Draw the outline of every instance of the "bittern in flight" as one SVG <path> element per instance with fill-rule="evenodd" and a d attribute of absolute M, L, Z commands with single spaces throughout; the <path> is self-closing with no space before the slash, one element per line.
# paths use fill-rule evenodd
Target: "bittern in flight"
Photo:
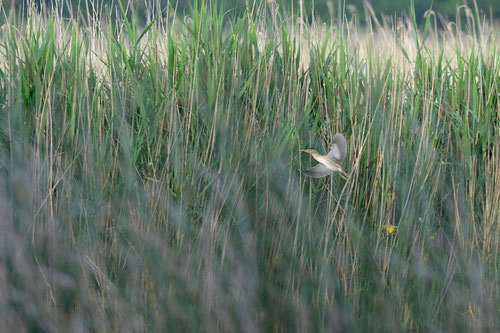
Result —
<path fill-rule="evenodd" d="M 342 172 L 340 173 L 345 176 L 345 172 L 343 169 L 341 164 L 344 159 L 346 155 L 347 148 L 347 144 L 346 140 L 342 134 L 336 132 L 330 145 L 330 152 L 326 155 L 322 155 L 318 153 L 315 149 L 306 149 L 300 150 L 311 154 L 313 158 L 319 162 L 319 164 L 302 172 L 306 175 L 315 178 L 319 178 L 327 176 L 331 174 L 336 171 Z"/>

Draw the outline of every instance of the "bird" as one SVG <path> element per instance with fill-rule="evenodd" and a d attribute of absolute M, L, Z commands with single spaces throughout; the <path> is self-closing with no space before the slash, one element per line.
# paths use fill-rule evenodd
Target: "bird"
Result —
<path fill-rule="evenodd" d="M 336 133 L 334 136 L 330 145 L 330 150 L 327 155 L 322 155 L 318 153 L 316 149 L 301 149 L 301 151 L 311 154 L 313 158 L 319 162 L 319 164 L 311 168 L 302 171 L 305 175 L 314 178 L 321 178 L 329 175 L 335 172 L 340 172 L 344 177 L 346 174 L 341 164 L 344 159 L 346 155 L 347 149 L 347 143 L 345 137 L 340 133 Z"/>

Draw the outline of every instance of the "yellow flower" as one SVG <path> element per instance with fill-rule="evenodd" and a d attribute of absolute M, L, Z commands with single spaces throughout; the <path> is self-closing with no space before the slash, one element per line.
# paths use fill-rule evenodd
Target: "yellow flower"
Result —
<path fill-rule="evenodd" d="M 391 224 L 385 224 L 387 225 L 383 225 L 382 228 L 384 230 L 389 234 L 391 234 L 395 232 L 396 230 L 397 232 L 398 227 Z"/>

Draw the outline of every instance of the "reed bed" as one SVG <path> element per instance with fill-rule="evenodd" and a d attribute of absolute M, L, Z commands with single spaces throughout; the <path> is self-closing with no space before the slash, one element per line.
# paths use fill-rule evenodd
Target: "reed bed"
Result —
<path fill-rule="evenodd" d="M 0 34 L 0 309 L 0 329 L 7 331 L 298 331 L 484 331 L 500 329 L 500 249 L 500 62 L 498 24 L 468 7 L 459 7 L 456 22 L 447 22 L 431 11 L 424 19 L 411 16 L 377 21 L 367 6 L 367 26 L 341 15 L 329 25 L 285 14 L 273 1 L 250 3 L 243 16 L 222 12 L 212 3 L 197 2 L 189 13 L 181 15 L 174 7 L 150 6 L 146 23 L 140 23 L 131 4 L 117 1 L 114 8 L 90 1 L 85 15 L 67 15 L 62 8 L 28 6 L 26 17 L 4 9 Z M 344 165 L 349 177 L 305 178 L 298 170 L 314 163 L 300 148 L 314 148 L 323 153 L 336 131 L 345 134 L 349 149 Z"/>

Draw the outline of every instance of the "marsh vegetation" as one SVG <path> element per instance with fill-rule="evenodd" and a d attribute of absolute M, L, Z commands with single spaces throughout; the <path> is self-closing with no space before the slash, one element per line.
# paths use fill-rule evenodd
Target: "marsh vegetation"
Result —
<path fill-rule="evenodd" d="M 271 0 L 249 6 L 243 16 L 232 16 L 202 2 L 184 16 L 176 15 L 174 7 L 151 7 L 149 22 L 138 24 L 132 7 L 119 1 L 113 10 L 90 1 L 89 16 L 64 17 L 57 8 L 50 11 L 32 7 L 26 17 L 5 13 L 0 40 L 0 329 L 32 331 L 353 331 L 454 331 L 499 329 L 500 293 L 500 63 L 498 25 L 465 6 L 455 22 L 440 23 L 431 11 L 419 27 L 412 16 L 382 21 L 368 17 L 366 27 L 354 20 L 340 19 L 329 25 L 288 16 Z M 299 149 L 314 148 L 323 154 L 336 131 L 347 138 L 346 180 L 335 175 L 314 180 L 298 172 L 313 161 Z"/>

